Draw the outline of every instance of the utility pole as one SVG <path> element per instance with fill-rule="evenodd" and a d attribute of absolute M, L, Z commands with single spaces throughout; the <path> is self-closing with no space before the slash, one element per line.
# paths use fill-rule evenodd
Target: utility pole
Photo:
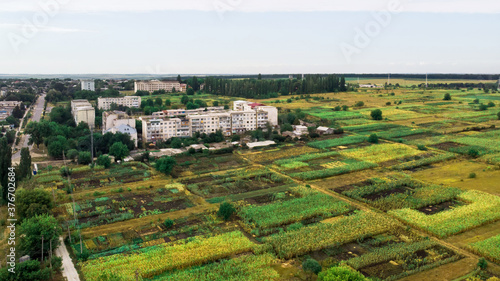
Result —
<path fill-rule="evenodd" d="M 66 164 L 65 154 L 63 150 L 63 161 L 66 168 L 68 172 L 67 175 L 69 187 L 71 190 L 73 205 L 73 213 L 75 222 L 78 226 L 78 230 L 80 230 L 80 226 L 77 219 L 76 210 L 76 205 L 74 195 L 74 191 L 72 187 L 71 186 L 70 176 L 69 173 L 69 169 Z M 83 252 L 83 246 L 81 236 L 81 232 L 79 231 L 80 246 L 81 252 L 82 254 Z"/>
<path fill-rule="evenodd" d="M 44 237 L 42 233 L 42 263 L 44 259 L 43 258 L 43 253 L 44 255 L 43 250 L 43 248 L 44 244 L 43 246 L 44 242 Z"/>

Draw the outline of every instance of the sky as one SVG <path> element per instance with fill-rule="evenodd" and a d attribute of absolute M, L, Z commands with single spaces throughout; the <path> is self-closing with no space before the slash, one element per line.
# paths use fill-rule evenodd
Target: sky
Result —
<path fill-rule="evenodd" d="M 0 74 L 198 74 L 313 73 L 500 73 L 500 0 L 353 0 L 347 1 L 325 0 L 142 0 L 0 0 Z"/>

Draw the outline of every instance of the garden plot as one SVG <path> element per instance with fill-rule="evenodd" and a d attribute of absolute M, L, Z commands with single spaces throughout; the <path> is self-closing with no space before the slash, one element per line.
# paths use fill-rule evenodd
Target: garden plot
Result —
<path fill-rule="evenodd" d="M 136 280 L 135 275 L 137 269 L 140 273 L 141 278 L 151 278 L 157 276 L 174 269 L 182 269 L 207 263 L 239 254 L 252 251 L 255 245 L 239 231 L 235 231 L 207 238 L 197 238 L 193 240 L 180 241 L 173 244 L 162 244 L 149 247 L 134 251 L 126 255 L 119 254 L 95 259 L 80 264 L 83 274 L 87 280 L 98 280 L 102 274 L 113 274 L 117 276 L 122 280 Z"/>
<path fill-rule="evenodd" d="M 302 155 L 310 153 L 315 153 L 320 152 L 319 150 L 311 147 L 305 146 L 300 146 L 286 145 L 286 146 L 259 151 L 251 152 L 253 151 L 242 153 L 243 157 L 248 159 L 248 160 L 262 164 L 267 164 L 279 159 L 289 157 Z"/>
<path fill-rule="evenodd" d="M 239 194 L 258 190 L 271 188 L 291 183 L 291 180 L 272 172 L 263 170 L 252 171 L 238 170 L 220 174 L 208 176 L 195 177 L 188 179 L 182 179 L 181 182 L 186 185 L 187 189 L 191 192 L 205 198 L 210 198 L 226 196 L 230 194 Z"/>
<path fill-rule="evenodd" d="M 174 168 L 172 172 L 173 178 L 180 177 L 190 176 L 227 170 L 244 167 L 248 165 L 244 160 L 236 155 L 231 154 L 229 155 L 223 155 L 201 156 L 185 156 L 177 157 L 176 160 L 178 164 Z"/>
<path fill-rule="evenodd" d="M 355 188 L 342 192 L 344 195 L 366 203 L 374 207 L 383 211 L 387 211 L 396 209 L 409 208 L 417 209 L 421 208 L 425 211 L 429 208 L 435 211 L 438 211 L 432 206 L 453 201 L 458 197 L 461 192 L 458 188 L 444 187 L 437 185 L 428 185 L 410 178 L 397 178 L 390 180 L 371 179 L 371 184 Z"/>
<path fill-rule="evenodd" d="M 442 212 L 432 215 L 428 215 L 417 210 L 408 208 L 396 210 L 390 210 L 389 213 L 396 216 L 410 224 L 425 230 L 440 237 L 444 237 L 463 232 L 468 230 L 500 219 L 500 198 L 496 196 L 478 191 L 467 191 L 458 195 L 457 199 L 469 204 L 461 206 Z"/>
<path fill-rule="evenodd" d="M 500 235 L 496 235 L 487 239 L 473 243 L 470 244 L 468 248 L 474 252 L 491 260 L 497 263 L 500 263 Z"/>
<path fill-rule="evenodd" d="M 252 233 L 258 236 L 267 235 L 274 232 L 283 231 L 283 229 L 293 229 L 302 227 L 304 224 L 308 224 L 322 220 L 326 218 L 337 216 L 351 212 L 354 208 L 346 202 L 335 199 L 329 196 L 314 190 L 298 186 L 291 189 L 296 198 L 291 199 L 284 201 L 278 201 L 266 205 L 258 206 L 251 205 L 241 207 L 238 213 Z"/>
<path fill-rule="evenodd" d="M 117 190 L 118 195 L 107 197 L 99 197 L 94 199 L 90 199 L 77 202 L 74 207 L 78 218 L 82 228 L 89 227 L 137 218 L 179 210 L 194 206 L 184 193 L 174 193 L 171 191 L 163 188 L 159 188 L 154 193 L 144 194 L 136 194 L 131 192 L 131 190 L 126 191 L 122 189 Z M 73 203 L 66 203 L 67 216 L 71 217 L 73 213 Z"/>
<path fill-rule="evenodd" d="M 372 145 L 367 147 L 360 148 L 341 151 L 340 154 L 344 156 L 362 161 L 376 164 L 394 160 L 404 158 L 425 154 L 427 152 L 418 150 L 406 145 L 402 144 L 380 144 L 376 145 Z"/>

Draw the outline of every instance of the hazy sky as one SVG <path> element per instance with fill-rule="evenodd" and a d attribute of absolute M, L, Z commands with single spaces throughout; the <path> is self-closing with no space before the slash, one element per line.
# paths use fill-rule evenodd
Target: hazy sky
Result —
<path fill-rule="evenodd" d="M 427 73 L 500 73 L 500 0 L 455 1 L 447 0 L 328 0 L 135 0 L 0 0 L 0 74 L 38 73 L 43 74 L 124 73 L 175 74 L 282 73 Z"/>

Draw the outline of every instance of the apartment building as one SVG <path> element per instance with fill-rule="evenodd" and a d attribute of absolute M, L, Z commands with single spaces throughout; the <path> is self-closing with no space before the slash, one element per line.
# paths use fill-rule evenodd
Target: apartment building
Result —
<path fill-rule="evenodd" d="M 17 106 L 21 106 L 22 102 L 20 101 L 0 101 L 0 107 L 11 107 L 13 108 Z"/>
<path fill-rule="evenodd" d="M 168 81 L 150 80 L 152 81 L 136 81 L 134 84 L 134 90 L 135 92 L 140 91 L 145 91 L 152 92 L 161 90 L 165 90 L 167 92 L 185 92 L 187 87 L 187 85 L 186 84 L 182 84 L 176 80 Z"/>
<path fill-rule="evenodd" d="M 74 118 L 76 124 L 83 122 L 88 123 L 89 127 L 93 128 L 95 123 L 95 110 L 90 103 L 86 100 L 72 100 L 71 103 L 72 114 Z"/>
<path fill-rule="evenodd" d="M 124 112 L 120 111 L 107 111 L 102 113 L 102 128 L 103 132 L 104 132 L 114 127 L 117 127 L 121 125 L 127 125 L 134 128 L 136 127 L 136 124 L 135 119 L 131 118 L 129 115 Z"/>
<path fill-rule="evenodd" d="M 235 101 L 233 104 L 233 110 L 238 111 L 247 111 L 252 110 L 257 112 L 261 112 L 261 114 L 259 117 L 262 118 L 257 120 L 265 120 L 265 123 L 269 122 L 271 125 L 276 126 L 278 125 L 278 111 L 276 107 L 270 106 L 265 106 L 264 104 L 248 102 L 249 101 L 243 101 L 239 100 L 241 101 Z M 266 115 L 266 114 L 262 113 L 263 112 L 267 112 L 267 115 L 267 117 L 263 116 Z M 259 127 L 261 127 L 260 124 Z M 267 119 L 262 119 L 265 118 Z"/>
<path fill-rule="evenodd" d="M 95 91 L 95 84 L 94 80 L 86 79 L 82 79 L 81 82 L 81 90 Z"/>
<path fill-rule="evenodd" d="M 139 96 L 126 96 L 124 97 L 111 97 L 105 98 L 99 97 L 98 100 L 98 108 L 104 110 L 110 110 L 112 104 L 120 105 L 122 106 L 139 108 L 141 104 L 141 97 Z"/>
<path fill-rule="evenodd" d="M 190 137 L 196 132 L 208 134 L 216 132 L 220 130 L 225 136 L 229 136 L 255 130 L 258 128 L 265 128 L 268 123 L 277 123 L 277 112 L 271 107 L 260 105 L 254 105 L 247 102 L 241 103 L 241 102 L 234 106 L 234 110 L 225 110 L 221 107 L 202 108 L 194 110 L 179 109 L 156 112 L 151 116 L 140 117 L 143 123 L 143 140 L 147 142 L 154 142 L 158 140 L 165 140 L 174 137 Z M 275 121 L 269 118 L 273 118 L 275 112 Z"/>

